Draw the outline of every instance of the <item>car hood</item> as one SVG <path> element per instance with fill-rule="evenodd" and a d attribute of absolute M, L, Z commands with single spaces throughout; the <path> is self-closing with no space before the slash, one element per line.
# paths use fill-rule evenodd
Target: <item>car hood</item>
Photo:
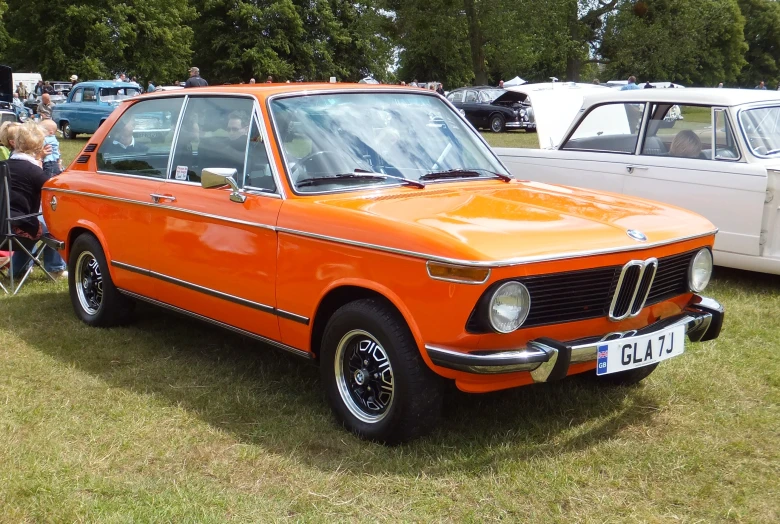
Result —
<path fill-rule="evenodd" d="M 440 257 L 481 262 L 520 262 L 600 251 L 639 249 L 648 244 L 670 242 L 712 232 L 716 229 L 707 219 L 680 208 L 621 195 L 527 181 L 499 182 L 448 183 L 448 188 L 430 184 L 424 189 L 403 188 L 396 190 L 338 196 L 324 196 L 319 200 L 299 199 L 287 200 L 280 216 L 280 227 L 327 237 Z M 629 229 L 639 230 L 647 236 L 647 242 L 638 242 L 627 235 Z"/>

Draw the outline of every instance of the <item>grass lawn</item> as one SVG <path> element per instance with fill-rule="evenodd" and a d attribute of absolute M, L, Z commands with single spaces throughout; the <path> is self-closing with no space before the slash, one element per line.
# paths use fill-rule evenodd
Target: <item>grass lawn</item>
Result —
<path fill-rule="evenodd" d="M 89 328 L 74 318 L 65 282 L 49 283 L 39 273 L 18 297 L 0 296 L 0 508 L 0 522 L 119 521 L 255 522 L 276 520 L 313 521 L 526 521 L 647 522 L 780 522 L 780 336 L 780 278 L 719 268 L 707 294 L 723 302 L 728 313 L 721 339 L 688 347 L 683 355 L 663 364 L 639 387 L 606 390 L 581 377 L 482 396 L 450 392 L 441 426 L 432 436 L 393 449 L 358 440 L 334 424 L 320 390 L 315 366 L 231 333 L 148 306 L 139 306 L 131 326 L 105 330 Z M 488 136 L 488 140 L 524 137 L 522 132 Z"/>

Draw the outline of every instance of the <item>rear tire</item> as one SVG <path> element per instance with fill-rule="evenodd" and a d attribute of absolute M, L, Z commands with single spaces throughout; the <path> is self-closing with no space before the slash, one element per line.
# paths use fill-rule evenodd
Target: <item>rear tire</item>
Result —
<path fill-rule="evenodd" d="M 100 242 L 91 234 L 86 233 L 79 236 L 74 242 L 70 251 L 68 270 L 69 293 L 76 316 L 85 323 L 94 327 L 109 327 L 123 324 L 129 321 L 135 302 L 120 293 L 113 284 L 106 259 Z"/>
<path fill-rule="evenodd" d="M 657 368 L 658 363 L 647 366 L 645 366 L 629 370 L 596 377 L 598 383 L 613 386 L 629 386 L 634 385 L 645 379 L 648 376 Z"/>
<path fill-rule="evenodd" d="M 61 124 L 61 131 L 64 139 L 72 139 L 76 138 L 76 133 L 74 133 L 71 129 L 69 122 L 66 121 Z"/>
<path fill-rule="evenodd" d="M 405 321 L 396 310 L 380 299 L 362 299 L 343 306 L 334 313 L 328 322 L 323 335 L 320 368 L 321 378 L 328 400 L 337 419 L 344 427 L 361 437 L 389 444 L 395 444 L 410 440 L 429 432 L 436 424 L 441 413 L 442 397 L 442 379 L 433 373 L 425 364 L 415 341 Z"/>

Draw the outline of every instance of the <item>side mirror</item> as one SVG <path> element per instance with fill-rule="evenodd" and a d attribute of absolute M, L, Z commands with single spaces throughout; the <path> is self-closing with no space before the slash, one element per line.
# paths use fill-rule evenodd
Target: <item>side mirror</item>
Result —
<path fill-rule="evenodd" d="M 231 189 L 230 200 L 234 202 L 242 203 L 246 201 L 246 196 L 237 185 L 235 178 L 237 174 L 237 170 L 233 168 L 204 168 L 201 174 L 201 184 L 203 188 L 208 189 L 222 187 L 228 185 Z"/>

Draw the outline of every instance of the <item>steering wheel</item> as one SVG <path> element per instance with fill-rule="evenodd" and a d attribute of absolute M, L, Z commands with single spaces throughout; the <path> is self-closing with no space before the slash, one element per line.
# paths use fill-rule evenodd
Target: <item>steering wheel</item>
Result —
<path fill-rule="evenodd" d="M 292 178 L 297 182 L 301 174 L 309 171 L 307 165 L 315 161 L 326 164 L 329 157 L 335 160 L 336 166 L 341 161 L 342 157 L 337 152 L 325 150 L 317 151 L 308 155 L 297 162 L 295 164 L 291 171 Z"/>

